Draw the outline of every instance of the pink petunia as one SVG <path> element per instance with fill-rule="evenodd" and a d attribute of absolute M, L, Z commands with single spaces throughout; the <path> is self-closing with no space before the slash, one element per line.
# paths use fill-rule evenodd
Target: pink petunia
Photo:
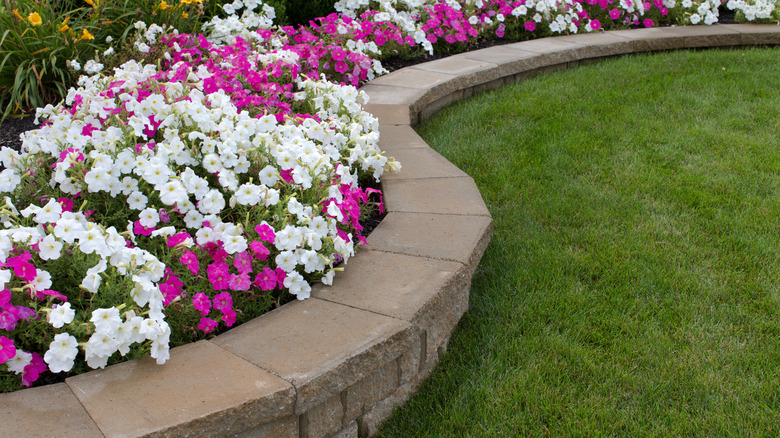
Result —
<path fill-rule="evenodd" d="M 200 321 L 198 327 L 198 329 L 202 330 L 205 333 L 209 333 L 215 329 L 217 327 L 218 323 L 212 319 L 211 318 L 203 317 Z"/>
<path fill-rule="evenodd" d="M 611 19 L 616 20 L 621 16 L 621 11 L 615 8 L 609 11 L 609 15 Z"/>
<path fill-rule="evenodd" d="M 210 311 L 212 305 L 211 301 L 208 296 L 201 292 L 196 294 L 193 298 L 193 306 L 196 310 L 200 311 L 203 316 L 207 316 Z"/>
<path fill-rule="evenodd" d="M 528 22 L 525 22 L 524 26 L 527 31 L 532 32 L 536 29 L 536 25 L 535 22 L 531 21 L 526 21 Z"/>
<path fill-rule="evenodd" d="M 234 258 L 233 265 L 241 274 L 247 273 L 251 273 L 253 270 L 252 264 L 253 258 L 247 251 L 239 252 Z"/>
<path fill-rule="evenodd" d="M 4 336 L 0 336 L 0 364 L 5 363 L 16 355 L 16 348 L 12 340 Z"/>
<path fill-rule="evenodd" d="M 643 25 L 647 28 L 653 27 L 654 23 L 655 22 L 651 19 L 646 19 L 643 21 Z"/>
<path fill-rule="evenodd" d="M 13 268 L 13 272 L 15 276 L 25 279 L 29 283 L 33 281 L 37 276 L 37 269 L 29 262 L 31 255 L 29 251 L 15 257 L 9 257 L 4 265 Z"/>
<path fill-rule="evenodd" d="M 261 260 L 265 261 L 270 253 L 270 250 L 263 245 L 261 241 L 253 241 L 249 243 L 250 250 L 254 253 L 254 257 Z"/>
<path fill-rule="evenodd" d="M 265 266 L 262 271 L 263 272 L 258 273 L 253 284 L 258 287 L 262 290 L 272 290 L 276 287 L 277 283 L 277 276 L 275 271 Z"/>
<path fill-rule="evenodd" d="M 590 24 L 593 31 L 597 30 L 601 28 L 601 26 L 600 22 L 596 19 L 592 20 L 591 19 Z"/>
<path fill-rule="evenodd" d="M 259 234 L 261 240 L 267 241 L 268 243 L 273 244 L 275 240 L 275 236 L 276 234 L 274 230 L 270 225 L 266 224 L 261 224 L 256 226 L 254 230 Z"/>
<path fill-rule="evenodd" d="M 137 235 L 150 236 L 152 232 L 155 228 L 154 227 L 150 227 L 148 228 L 144 226 L 140 223 L 140 220 L 138 220 L 134 222 L 134 226 L 133 233 Z"/>
<path fill-rule="evenodd" d="M 232 309 L 233 303 L 232 295 L 228 292 L 223 292 L 214 296 L 212 300 L 213 308 L 222 312 L 228 309 Z"/>
<path fill-rule="evenodd" d="M 229 268 L 227 264 L 223 262 L 215 262 L 208 266 L 207 271 L 209 280 L 215 290 L 221 290 L 228 289 L 230 277 Z"/>
<path fill-rule="evenodd" d="M 189 234 L 185 232 L 180 232 L 182 233 L 179 233 L 169 237 L 167 241 L 167 246 L 170 247 L 174 247 L 179 244 L 185 241 L 187 239 L 192 237 Z"/>
<path fill-rule="evenodd" d="M 31 361 L 23 370 L 21 386 L 30 387 L 32 383 L 36 381 L 41 373 L 47 370 L 47 366 L 44 362 L 42 358 L 39 354 L 33 352 Z"/>
<path fill-rule="evenodd" d="M 236 318 L 236 313 L 234 310 L 230 309 L 226 309 L 226 310 L 222 312 L 222 320 L 225 326 L 230 327 L 234 324 L 235 324 Z"/>
<path fill-rule="evenodd" d="M 251 281 L 248 273 L 242 273 L 237 275 L 235 274 L 230 274 L 229 287 L 231 290 L 238 291 L 248 291 L 251 285 Z"/>
<path fill-rule="evenodd" d="M 197 256 L 194 252 L 190 251 L 185 251 L 183 255 L 179 259 L 180 262 L 186 266 L 193 275 L 197 275 L 199 271 L 199 262 Z"/>

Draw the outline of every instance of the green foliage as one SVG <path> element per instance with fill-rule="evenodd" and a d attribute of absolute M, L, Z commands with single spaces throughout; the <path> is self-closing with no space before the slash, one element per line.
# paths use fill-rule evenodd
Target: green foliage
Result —
<path fill-rule="evenodd" d="M 78 9 L 62 14 L 57 13 L 52 5 L 46 0 L 36 2 L 29 0 L 3 0 L 0 4 L 0 84 L 0 113 L 3 119 L 12 114 L 29 112 L 48 103 L 58 102 L 65 95 L 73 79 L 73 74 L 66 68 L 66 61 L 72 59 L 85 59 L 97 48 L 89 37 L 95 34 L 95 26 L 83 21 L 85 9 Z"/>

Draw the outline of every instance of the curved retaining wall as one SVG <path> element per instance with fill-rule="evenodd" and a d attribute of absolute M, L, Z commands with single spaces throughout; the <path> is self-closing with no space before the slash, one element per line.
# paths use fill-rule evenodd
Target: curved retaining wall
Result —
<path fill-rule="evenodd" d="M 388 215 L 368 239 L 369 247 L 349 261 L 349 269 L 337 276 L 332 288 L 316 286 L 310 300 L 288 304 L 216 338 L 176 348 L 166 366 L 158 366 L 149 358 L 131 361 L 68 379 L 64 383 L 0 395 L 0 437 L 48 436 L 115 437 L 133 436 L 347 437 L 371 435 L 397 404 L 403 403 L 437 363 L 457 322 L 467 309 L 471 278 L 492 234 L 492 220 L 472 179 L 430 148 L 410 127 L 452 102 L 539 73 L 627 53 L 685 48 L 760 45 L 780 45 L 780 26 L 751 24 L 641 29 L 549 38 L 499 46 L 409 67 L 376 79 L 362 88 L 372 97 L 366 108 L 380 119 L 381 147 L 404 164 L 401 173 L 385 176 L 383 187 Z"/>

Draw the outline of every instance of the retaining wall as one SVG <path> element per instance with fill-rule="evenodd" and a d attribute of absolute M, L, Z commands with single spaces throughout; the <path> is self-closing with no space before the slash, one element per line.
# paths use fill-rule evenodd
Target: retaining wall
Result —
<path fill-rule="evenodd" d="M 371 435 L 396 405 L 403 403 L 437 364 L 455 326 L 467 308 L 472 275 L 492 235 L 492 220 L 472 179 L 430 148 L 411 127 L 453 101 L 539 73 L 629 53 L 687 48 L 780 45 L 780 26 L 751 24 L 639 29 L 549 38 L 493 47 L 410 67 L 376 79 L 362 88 L 372 97 L 366 109 L 380 119 L 381 147 L 404 164 L 401 173 L 385 176 L 383 185 L 388 216 L 368 238 L 369 246 L 348 262 L 348 269 L 336 276 L 333 287 L 315 286 L 310 300 L 288 304 L 218 337 L 173 349 L 167 365 L 157 366 L 151 358 L 138 359 L 68 379 L 63 383 L 0 395 L 0 436 L 155 437 L 173 436 L 238 437 L 348 437 Z"/>

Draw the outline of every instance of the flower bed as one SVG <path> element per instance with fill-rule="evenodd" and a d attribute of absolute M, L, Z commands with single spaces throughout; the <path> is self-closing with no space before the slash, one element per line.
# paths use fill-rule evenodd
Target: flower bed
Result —
<path fill-rule="evenodd" d="M 590 15 L 608 9 L 609 1 L 588 12 L 582 2 L 475 2 L 466 3 L 381 3 L 379 9 L 360 12 L 361 2 L 338 3 L 344 13 L 327 17 L 307 28 L 271 28 L 272 11 L 254 12 L 262 4 L 236 2 L 226 6 L 227 13 L 243 10 L 241 18 L 215 19 L 206 26 L 210 34 L 194 36 L 139 22 L 134 47 L 147 63 L 131 60 L 104 75 L 100 61 L 86 61 L 78 89 L 72 89 L 64 103 L 38 110 L 45 126 L 25 136 L 23 154 L 3 148 L 0 191 L 7 194 L 1 214 L 0 255 L 5 267 L 0 273 L 0 325 L 9 335 L 0 337 L 0 359 L 7 375 L 28 387 L 45 369 L 55 373 L 100 368 L 122 359 L 150 355 L 162 364 L 169 358 L 169 346 L 216 333 L 279 303 L 286 292 L 302 300 L 310 295 L 312 282 L 331 284 L 339 263 L 354 255 L 353 238 L 361 239 L 358 218 L 375 190 L 357 185 L 361 178 L 378 180 L 385 170 L 399 167 L 378 150 L 378 121 L 360 107 L 368 99 L 353 86 L 384 72 L 376 57 L 381 51 L 403 51 L 405 47 L 456 47 L 490 31 L 499 36 L 533 31 L 555 33 L 597 30 L 602 24 Z M 633 14 L 630 22 L 675 8 L 671 3 L 633 5 L 624 1 L 614 15 Z M 770 18 L 778 7 L 733 2 L 747 16 Z M 701 3 L 699 13 L 717 13 L 710 3 Z M 159 66 L 148 63 L 157 54 Z"/>

